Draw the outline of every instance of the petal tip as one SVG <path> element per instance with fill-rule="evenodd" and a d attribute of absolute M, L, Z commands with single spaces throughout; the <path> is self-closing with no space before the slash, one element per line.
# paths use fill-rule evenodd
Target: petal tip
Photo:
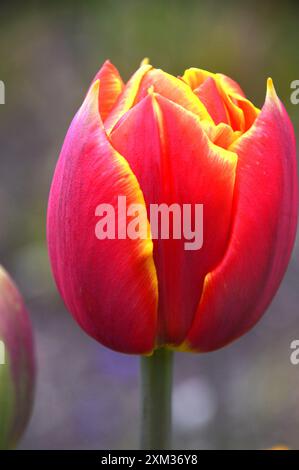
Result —
<path fill-rule="evenodd" d="M 277 95 L 272 78 L 270 77 L 268 77 L 267 82 L 267 88 L 266 95 L 266 99 L 268 98 L 273 100 L 273 99 L 278 101 L 279 103 L 280 101 Z"/>
<path fill-rule="evenodd" d="M 145 57 L 140 63 L 140 67 L 144 65 L 150 65 L 150 59 L 147 57 Z"/>

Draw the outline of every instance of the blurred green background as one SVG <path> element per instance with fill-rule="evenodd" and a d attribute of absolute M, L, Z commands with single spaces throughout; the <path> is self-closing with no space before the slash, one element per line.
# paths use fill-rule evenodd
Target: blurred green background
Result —
<path fill-rule="evenodd" d="M 222 72 L 237 80 L 251 100 L 260 107 L 264 102 L 266 77 L 272 76 L 277 90 L 289 113 L 299 137 L 299 107 L 290 103 L 290 82 L 299 78 L 298 39 L 299 4 L 286 1 L 275 4 L 269 1 L 249 2 L 127 0 L 123 1 L 56 2 L 1 3 L 0 38 L 0 78 L 6 85 L 6 104 L 0 107 L 0 221 L 0 261 L 14 277 L 22 291 L 31 314 L 36 336 L 39 371 L 35 406 L 32 419 L 20 447 L 24 449 L 85 448 L 136 448 L 138 429 L 138 358 L 114 353 L 97 344 L 83 333 L 67 313 L 56 291 L 50 272 L 45 242 L 45 221 L 48 192 L 55 164 L 70 120 L 81 103 L 91 79 L 107 57 L 118 67 L 124 79 L 128 79 L 144 56 L 150 57 L 152 64 L 176 75 L 191 66 Z M 253 331 L 227 348 L 207 355 L 176 354 L 174 405 L 175 447 L 216 449 L 265 448 L 282 443 L 299 450 L 299 368 L 290 364 L 290 341 L 299 338 L 299 253 L 296 247 L 285 279 L 267 314 Z"/>

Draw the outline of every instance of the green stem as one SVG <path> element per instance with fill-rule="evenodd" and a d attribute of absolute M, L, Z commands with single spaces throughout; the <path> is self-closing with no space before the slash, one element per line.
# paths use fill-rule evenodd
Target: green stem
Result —
<path fill-rule="evenodd" d="M 162 348 L 157 350 L 150 356 L 141 356 L 141 379 L 142 385 L 141 390 L 142 396 L 141 449 L 154 450 L 171 449 L 171 404 L 172 382 L 172 367 L 173 353 L 166 349 Z"/>

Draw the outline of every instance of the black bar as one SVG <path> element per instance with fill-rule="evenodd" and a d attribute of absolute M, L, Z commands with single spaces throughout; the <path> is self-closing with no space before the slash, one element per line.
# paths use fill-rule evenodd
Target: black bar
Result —
<path fill-rule="evenodd" d="M 266 450 L 252 451 L 235 451 L 231 450 L 227 451 L 197 450 L 154 451 L 120 450 L 111 451 L 107 450 L 94 450 L 90 451 L 72 450 L 41 450 L 33 451 L 16 450 L 12 451 L 2 451 L 0 455 L 1 468 L 5 468 L 3 464 L 8 463 L 27 465 L 28 463 L 33 469 L 35 463 L 39 468 L 44 463 L 48 465 L 65 464 L 81 464 L 85 466 L 84 468 L 105 468 L 109 465 L 120 465 L 125 468 L 137 468 L 145 465 L 152 466 L 173 466 L 176 464 L 180 466 L 188 465 L 191 469 L 201 465 L 202 469 L 209 468 L 209 466 L 220 462 L 222 468 L 224 464 L 232 464 L 236 463 L 241 469 L 240 465 L 257 464 L 261 465 L 266 464 L 270 464 L 274 468 L 282 468 L 282 466 L 295 464 L 299 463 L 297 451 L 288 450 L 286 451 Z"/>

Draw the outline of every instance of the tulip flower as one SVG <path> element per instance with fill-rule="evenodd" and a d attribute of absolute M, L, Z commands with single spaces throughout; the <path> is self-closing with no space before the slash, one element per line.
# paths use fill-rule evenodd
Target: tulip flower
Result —
<path fill-rule="evenodd" d="M 3 268 L 0 265 L 0 349 L 1 353 L 0 362 L 0 449 L 6 449 L 15 447 L 25 428 L 31 413 L 33 398 L 35 375 L 35 364 L 32 331 L 28 316 L 21 296 L 13 282 Z"/>
<path fill-rule="evenodd" d="M 125 85 L 117 70 L 110 62 L 106 62 L 95 77 L 81 106 L 70 126 L 56 168 L 50 194 L 48 212 L 48 245 L 53 272 L 60 292 L 69 310 L 84 330 L 103 345 L 120 352 L 149 355 L 160 348 L 182 351 L 203 352 L 218 349 L 238 338 L 253 327 L 264 313 L 276 292 L 286 270 L 295 238 L 297 215 L 297 182 L 294 132 L 290 120 L 269 78 L 265 103 L 260 111 L 247 99 L 237 83 L 223 74 L 191 68 L 177 78 L 151 66 L 145 61 Z M 125 197 L 128 205 L 143 206 L 149 215 L 152 204 L 203 205 L 203 243 L 201 249 L 189 251 L 185 249 L 185 240 L 172 237 L 167 239 L 151 237 L 151 221 L 148 220 L 148 236 L 143 238 L 121 237 L 99 240 L 95 235 L 95 227 L 98 221 L 96 208 L 101 204 L 109 204 L 117 213 L 119 196 Z"/>
<path fill-rule="evenodd" d="M 148 354 L 157 346 L 169 345 L 173 348 L 194 351 L 210 351 L 221 347 L 242 335 L 258 321 L 276 292 L 287 266 L 295 236 L 297 205 L 295 142 L 291 123 L 269 79 L 265 104 L 260 112 L 246 97 L 238 85 L 226 76 L 197 69 L 188 69 L 180 79 L 144 63 L 125 86 L 114 66 L 107 61 L 97 75 L 67 134 L 54 176 L 49 202 L 48 235 L 51 262 L 59 289 L 68 307 L 85 331 L 106 346 L 125 353 Z M 185 250 L 180 240 L 140 240 L 122 239 L 99 241 L 95 236 L 95 209 L 100 202 L 117 204 L 117 195 L 124 195 L 130 203 L 149 205 L 155 203 L 204 204 L 204 240 L 202 249 L 193 252 Z"/>

